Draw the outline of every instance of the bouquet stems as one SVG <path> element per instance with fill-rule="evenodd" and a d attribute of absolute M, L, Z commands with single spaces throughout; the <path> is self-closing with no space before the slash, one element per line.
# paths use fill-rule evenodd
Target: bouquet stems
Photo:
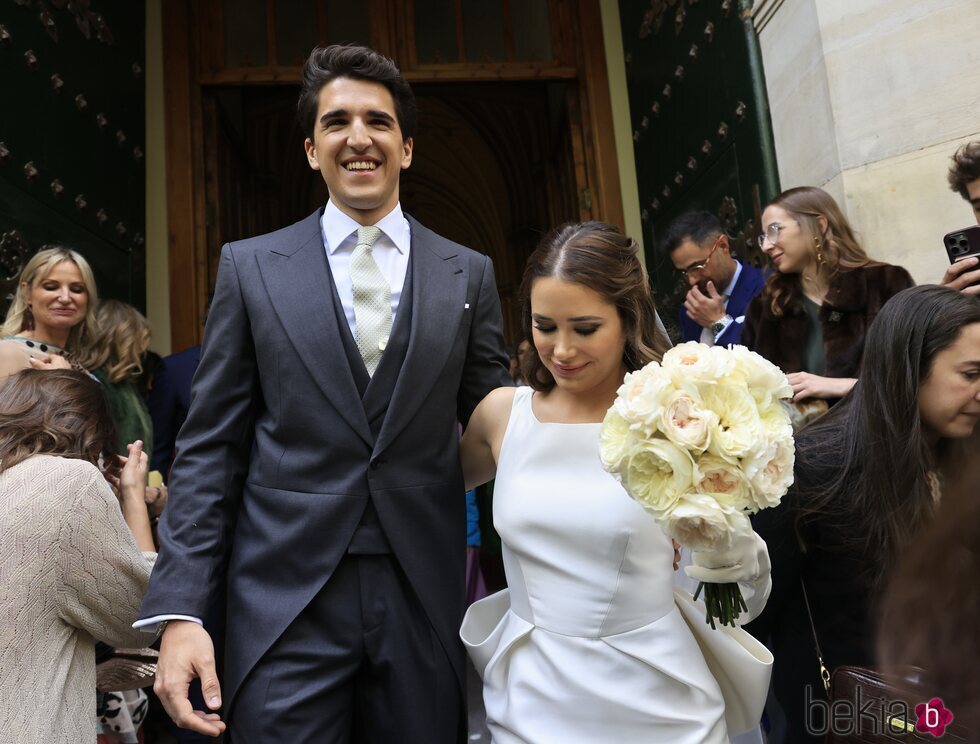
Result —
<path fill-rule="evenodd" d="M 696 601 L 703 590 L 706 609 L 706 622 L 711 625 L 712 629 L 716 629 L 715 619 L 720 620 L 721 624 L 733 627 L 737 627 L 736 621 L 744 609 L 747 613 L 748 609 L 737 583 L 724 583 L 726 584 L 700 582 L 694 595 Z"/>

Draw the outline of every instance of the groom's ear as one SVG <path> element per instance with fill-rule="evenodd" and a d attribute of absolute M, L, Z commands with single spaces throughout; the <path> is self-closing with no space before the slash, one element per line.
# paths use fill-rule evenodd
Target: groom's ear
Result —
<path fill-rule="evenodd" d="M 403 169 L 407 169 L 411 165 L 413 154 L 413 149 L 414 145 L 413 138 L 409 137 L 403 141 L 403 155 L 400 167 Z"/>

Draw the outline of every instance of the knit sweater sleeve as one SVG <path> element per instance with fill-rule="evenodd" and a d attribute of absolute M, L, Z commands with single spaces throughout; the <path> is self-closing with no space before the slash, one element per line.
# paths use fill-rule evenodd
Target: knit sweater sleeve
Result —
<path fill-rule="evenodd" d="M 64 622 L 86 631 L 96 639 L 113 646 L 141 647 L 153 642 L 153 636 L 131 627 L 137 618 L 139 608 L 147 586 L 155 553 L 141 553 L 124 519 L 118 502 L 99 472 L 93 468 L 85 477 L 67 479 L 72 484 L 66 497 L 64 517 L 59 536 L 59 610 Z"/>

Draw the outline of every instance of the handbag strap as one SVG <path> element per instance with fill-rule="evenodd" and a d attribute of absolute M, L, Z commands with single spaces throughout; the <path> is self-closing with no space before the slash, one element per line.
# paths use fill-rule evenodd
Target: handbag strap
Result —
<path fill-rule="evenodd" d="M 800 582 L 805 606 L 812 634 L 821 677 L 825 691 L 829 694 L 830 689 L 831 675 L 825 664 L 813 618 L 806 588 L 802 576 Z"/>

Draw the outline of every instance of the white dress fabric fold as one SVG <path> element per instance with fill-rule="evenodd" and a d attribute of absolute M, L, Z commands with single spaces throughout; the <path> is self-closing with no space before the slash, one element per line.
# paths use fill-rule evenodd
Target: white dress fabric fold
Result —
<path fill-rule="evenodd" d="M 501 449 L 494 492 L 494 523 L 502 539 L 508 589 L 472 605 L 460 633 L 483 680 L 488 726 L 495 744 L 670 742 L 674 744 L 715 744 L 728 742 L 723 695 L 673 597 L 672 545 L 655 520 L 627 495 L 618 482 L 601 467 L 598 451 L 599 424 L 559 424 L 538 422 L 532 410 L 533 390 L 519 387 Z"/>

